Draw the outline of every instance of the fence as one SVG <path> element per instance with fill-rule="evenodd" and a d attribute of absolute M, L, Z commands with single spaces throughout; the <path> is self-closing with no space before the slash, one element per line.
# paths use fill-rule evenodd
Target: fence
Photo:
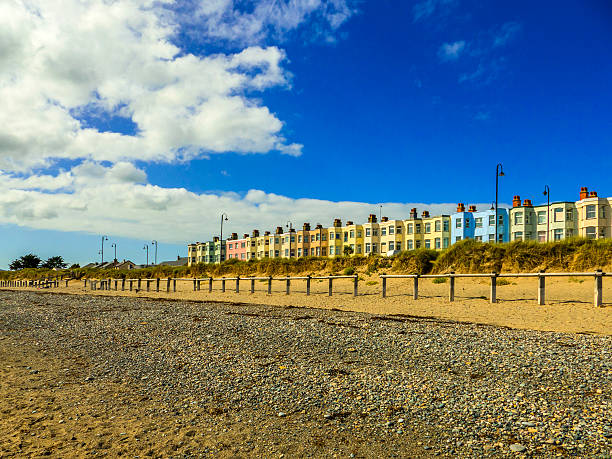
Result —
<path fill-rule="evenodd" d="M 334 279 L 353 279 L 353 296 L 359 296 L 359 279 L 357 275 L 348 276 L 334 276 L 268 277 L 188 278 L 120 279 L 83 279 L 83 286 L 86 290 L 89 284 L 90 290 L 111 290 L 159 292 L 163 289 L 168 293 L 177 291 L 177 281 L 193 283 L 193 291 L 200 291 L 202 282 L 206 283 L 209 293 L 213 292 L 213 283 L 218 282 L 221 286 L 221 292 L 226 292 L 228 288 L 227 282 L 234 283 L 234 291 L 239 294 L 242 280 L 250 283 L 250 293 L 255 293 L 256 280 L 266 282 L 266 294 L 272 294 L 272 282 L 285 282 L 285 294 L 290 296 L 292 281 L 306 281 L 306 295 L 311 295 L 311 281 L 316 280 L 328 280 L 327 295 L 333 296 Z M 603 276 L 612 276 L 612 273 L 606 273 L 598 270 L 594 272 L 566 273 L 510 273 L 468 274 L 452 273 L 433 275 L 380 275 L 382 282 L 382 297 L 387 297 L 387 281 L 391 279 L 413 278 L 413 299 L 417 300 L 419 296 L 419 279 L 449 278 L 448 298 L 452 303 L 455 299 L 455 287 L 457 278 L 490 278 L 490 293 L 489 298 L 491 303 L 497 303 L 497 278 L 538 278 L 538 305 L 544 305 L 546 300 L 546 277 L 594 277 L 594 306 L 598 307 L 603 305 Z M 65 281 L 67 287 L 70 280 L 59 277 L 39 280 L 0 280 L 0 287 L 15 287 L 58 288 L 61 281 Z"/>
<path fill-rule="evenodd" d="M 459 274 L 452 272 L 447 274 L 431 275 L 380 275 L 382 282 L 382 297 L 387 297 L 387 279 L 400 278 L 413 278 L 413 299 L 419 299 L 419 279 L 434 278 L 449 278 L 449 283 L 448 298 L 451 303 L 455 300 L 455 279 L 460 278 L 490 278 L 490 293 L 489 298 L 491 303 L 497 303 L 497 278 L 525 278 L 529 277 L 538 279 L 538 305 L 544 305 L 546 300 L 546 277 L 594 277 L 594 306 L 599 307 L 603 305 L 603 277 L 612 275 L 612 273 L 605 273 L 600 270 L 594 272 L 570 273 L 547 273 L 543 272 L 535 273 L 499 273 L 493 272 L 489 274 Z"/>

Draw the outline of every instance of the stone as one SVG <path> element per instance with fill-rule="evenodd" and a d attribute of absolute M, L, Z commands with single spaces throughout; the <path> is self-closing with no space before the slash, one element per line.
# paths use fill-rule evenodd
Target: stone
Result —
<path fill-rule="evenodd" d="M 526 449 L 526 447 L 520 444 L 515 443 L 515 444 L 510 445 L 510 450 L 514 452 L 524 452 Z"/>

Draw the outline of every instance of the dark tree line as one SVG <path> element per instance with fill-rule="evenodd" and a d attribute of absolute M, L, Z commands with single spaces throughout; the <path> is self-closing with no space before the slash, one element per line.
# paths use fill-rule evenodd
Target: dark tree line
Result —
<path fill-rule="evenodd" d="M 19 270 L 29 268 L 65 269 L 67 265 L 61 256 L 56 256 L 48 258 L 44 263 L 39 256 L 30 253 L 12 261 L 9 266 L 10 270 Z"/>

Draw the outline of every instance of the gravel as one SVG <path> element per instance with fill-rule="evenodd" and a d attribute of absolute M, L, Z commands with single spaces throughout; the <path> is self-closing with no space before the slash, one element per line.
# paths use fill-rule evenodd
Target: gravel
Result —
<path fill-rule="evenodd" d="M 46 349 L 85 356 L 91 364 L 82 379 L 93 385 L 105 380 L 134 382 L 144 396 L 157 397 L 165 403 L 160 410 L 188 411 L 201 408 L 210 416 L 222 415 L 248 423 L 295 421 L 295 438 L 314 421 L 335 435 L 347 431 L 367 438 L 375 436 L 387 438 L 389 456 L 402 456 L 394 446 L 405 440 L 417 444 L 423 456 L 470 457 L 573 456 L 612 457 L 612 337 L 518 330 L 399 315 L 385 316 L 340 311 L 254 305 L 213 304 L 119 297 L 79 296 L 25 292 L 0 292 L 0 335 L 15 339 L 31 339 Z"/>

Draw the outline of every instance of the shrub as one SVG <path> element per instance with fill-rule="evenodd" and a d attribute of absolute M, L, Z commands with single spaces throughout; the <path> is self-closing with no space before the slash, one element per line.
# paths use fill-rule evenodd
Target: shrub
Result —
<path fill-rule="evenodd" d="M 355 271 L 356 270 L 352 267 L 348 267 L 344 269 L 343 274 L 348 276 L 350 275 L 354 275 Z"/>
<path fill-rule="evenodd" d="M 447 282 L 447 278 L 434 278 L 432 282 L 435 284 L 440 284 L 445 283 Z"/>

